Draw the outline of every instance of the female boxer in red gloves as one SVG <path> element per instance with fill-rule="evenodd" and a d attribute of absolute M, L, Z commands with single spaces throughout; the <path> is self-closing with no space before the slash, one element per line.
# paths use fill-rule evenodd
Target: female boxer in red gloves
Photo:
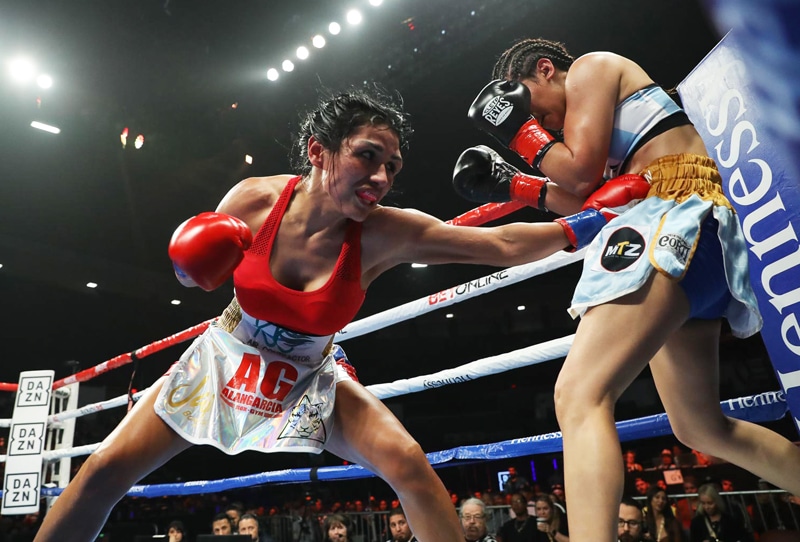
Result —
<path fill-rule="evenodd" d="M 135 482 L 192 444 L 210 444 L 231 455 L 245 450 L 319 452 L 325 449 L 382 477 L 396 491 L 414 531 L 423 540 L 463 542 L 463 533 L 448 494 L 421 449 L 390 411 L 358 382 L 341 349 L 332 343 L 332 337 L 355 317 L 370 283 L 389 268 L 404 262 L 444 263 L 457 262 L 507 266 L 530 262 L 569 246 L 570 223 L 511 224 L 493 228 L 469 228 L 448 225 L 424 213 L 379 205 L 403 166 L 402 152 L 410 131 L 403 113 L 384 99 L 353 92 L 332 97 L 307 116 L 298 138 L 298 174 L 246 179 L 234 187 L 223 199 L 215 213 L 203 213 L 179 226 L 169 246 L 179 281 L 209 290 L 221 285 L 233 272 L 236 297 L 217 322 L 197 339 L 166 376 L 156 383 L 87 462 L 47 515 L 36 541 L 93 541 L 111 509 Z M 610 202 L 598 200 L 576 215 L 577 235 L 585 234 L 582 217 L 594 225 L 599 214 L 594 208 L 613 207 L 620 194 L 612 194 Z M 554 190 L 552 206 L 578 211 L 581 199 L 562 199 Z"/>

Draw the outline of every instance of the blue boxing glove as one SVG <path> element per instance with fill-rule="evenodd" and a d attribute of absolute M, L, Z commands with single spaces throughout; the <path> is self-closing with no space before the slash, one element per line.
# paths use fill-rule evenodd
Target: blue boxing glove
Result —
<path fill-rule="evenodd" d="M 607 223 L 620 214 L 633 207 L 647 196 L 651 185 L 643 176 L 635 174 L 627 174 L 609 180 L 587 199 L 579 213 L 554 220 L 562 226 L 568 239 L 574 250 L 587 246 Z"/>

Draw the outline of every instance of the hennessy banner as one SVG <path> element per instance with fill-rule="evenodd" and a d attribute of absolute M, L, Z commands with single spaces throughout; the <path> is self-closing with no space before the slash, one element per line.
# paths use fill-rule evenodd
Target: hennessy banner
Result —
<path fill-rule="evenodd" d="M 779 149 L 786 148 L 775 140 L 775 132 L 765 125 L 774 120 L 764 112 L 769 109 L 762 94 L 755 93 L 751 83 L 753 75 L 743 57 L 743 42 L 732 31 L 711 51 L 678 87 L 684 109 L 704 140 L 710 156 L 716 161 L 723 179 L 723 187 L 738 215 L 749 251 L 750 278 L 764 323 L 761 333 L 776 373 L 785 392 L 788 405 L 796 426 L 800 430 L 800 327 L 797 317 L 800 312 L 800 249 L 797 232 L 800 228 L 800 180 L 795 175 L 791 156 L 784 156 Z"/>

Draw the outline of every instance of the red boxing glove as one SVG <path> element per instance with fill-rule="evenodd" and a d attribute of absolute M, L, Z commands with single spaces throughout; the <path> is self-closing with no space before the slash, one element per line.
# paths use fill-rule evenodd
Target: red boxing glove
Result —
<path fill-rule="evenodd" d="M 252 232 L 245 222 L 235 217 L 221 213 L 205 212 L 187 220 L 176 229 L 170 241 L 168 252 L 178 275 L 187 277 L 206 291 L 211 291 L 222 285 L 232 274 L 244 257 L 244 251 L 248 249 L 252 243 Z"/>
<path fill-rule="evenodd" d="M 601 212 L 608 221 L 630 209 L 647 197 L 651 185 L 643 176 L 636 174 L 625 174 L 609 180 L 589 196 L 582 207 L 582 210 L 595 209 Z"/>
<path fill-rule="evenodd" d="M 543 128 L 535 118 L 531 117 L 520 129 L 512 140 L 509 145 L 509 149 L 515 152 L 530 165 L 540 171 L 541 163 L 546 153 L 557 141 L 552 135 Z"/>
<path fill-rule="evenodd" d="M 573 215 L 559 218 L 554 221 L 561 225 L 568 240 L 574 249 L 579 249 L 589 244 L 605 225 L 611 220 L 634 206 L 646 197 L 650 188 L 650 184 L 643 176 L 635 174 L 625 174 L 608 181 L 591 195 L 585 202 L 580 212 Z"/>

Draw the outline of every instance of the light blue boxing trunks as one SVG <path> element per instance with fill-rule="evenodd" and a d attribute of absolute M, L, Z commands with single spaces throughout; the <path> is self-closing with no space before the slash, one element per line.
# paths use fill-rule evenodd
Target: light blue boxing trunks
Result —
<path fill-rule="evenodd" d="M 591 244 L 586 253 L 582 275 L 575 292 L 569 312 L 574 318 L 584 314 L 588 308 L 611 301 L 641 288 L 654 270 L 680 283 L 690 302 L 692 318 L 714 319 L 725 316 L 735 336 L 746 337 L 760 331 L 762 321 L 749 280 L 746 246 L 741 229 L 731 206 L 722 191 L 720 177 L 713 159 L 703 156 L 682 154 L 662 157 L 640 173 L 652 183 L 647 198 L 632 209 L 609 222 Z"/>

